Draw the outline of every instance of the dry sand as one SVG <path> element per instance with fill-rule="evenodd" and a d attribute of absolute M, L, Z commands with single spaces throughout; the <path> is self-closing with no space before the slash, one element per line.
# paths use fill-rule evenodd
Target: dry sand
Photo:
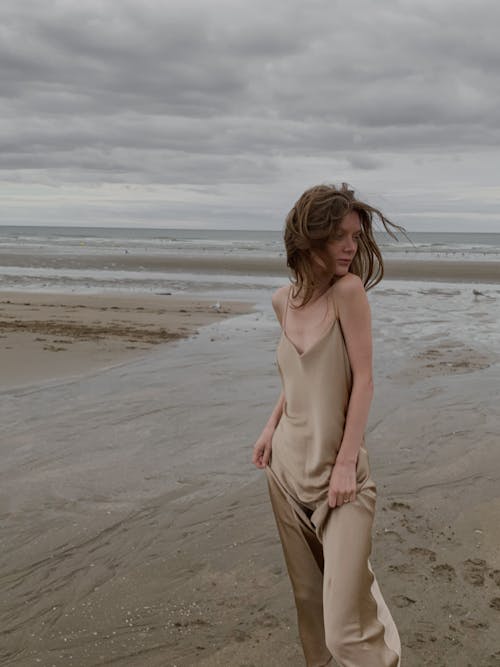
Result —
<path fill-rule="evenodd" d="M 32 382 L 68 376 L 112 366 L 142 355 L 155 345 L 195 334 L 199 326 L 251 310 L 251 304 L 240 302 L 223 302 L 215 309 L 215 302 L 198 299 L 179 298 L 171 295 L 85 294 L 78 295 L 3 291 L 0 295 L 0 388 Z"/>

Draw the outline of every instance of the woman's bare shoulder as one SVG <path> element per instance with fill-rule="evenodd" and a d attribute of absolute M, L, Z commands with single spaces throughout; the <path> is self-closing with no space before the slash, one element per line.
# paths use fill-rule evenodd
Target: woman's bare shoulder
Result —
<path fill-rule="evenodd" d="M 349 321 L 354 322 L 364 321 L 370 312 L 370 307 L 365 288 L 362 279 L 358 276 L 351 273 L 347 273 L 338 280 L 333 286 L 332 291 L 337 307 L 337 311 L 343 324 Z"/>
<path fill-rule="evenodd" d="M 334 282 L 333 287 L 336 291 L 346 291 L 360 289 L 365 289 L 363 282 L 360 277 L 353 273 L 346 273 L 346 274 Z"/>
<path fill-rule="evenodd" d="M 337 280 L 332 287 L 332 291 L 341 298 L 348 298 L 365 291 L 364 285 L 360 277 L 352 273 L 347 273 Z"/>

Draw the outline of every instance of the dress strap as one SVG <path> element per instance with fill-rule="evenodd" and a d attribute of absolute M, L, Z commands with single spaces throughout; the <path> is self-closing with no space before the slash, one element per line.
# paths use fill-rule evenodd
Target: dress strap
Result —
<path fill-rule="evenodd" d="M 338 309 L 336 299 L 333 292 L 332 286 L 331 285 L 328 291 L 329 291 L 329 297 L 332 304 L 333 309 L 334 319 L 339 319 Z"/>
<path fill-rule="evenodd" d="M 288 290 L 287 292 L 287 296 L 286 303 L 283 315 L 282 329 L 284 333 L 286 333 L 285 329 L 286 323 L 286 319 L 288 311 L 290 295 L 292 287 L 292 285 L 290 285 Z"/>

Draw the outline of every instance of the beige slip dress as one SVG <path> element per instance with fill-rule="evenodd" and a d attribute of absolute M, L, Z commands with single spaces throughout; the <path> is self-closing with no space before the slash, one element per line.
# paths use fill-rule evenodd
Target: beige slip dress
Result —
<path fill-rule="evenodd" d="M 266 473 L 271 501 L 295 598 L 300 638 L 308 667 L 330 666 L 332 656 L 341 667 L 401 667 L 401 644 L 396 626 L 382 595 L 369 560 L 377 487 L 371 477 L 364 435 L 356 466 L 356 500 L 334 508 L 328 506 L 328 488 L 333 466 L 342 441 L 353 378 L 334 293 L 335 286 L 330 287 L 327 294 L 332 320 L 326 332 L 301 354 L 286 334 L 286 319 L 292 285 L 288 293 L 276 358 L 285 397 L 281 418 L 273 434 L 271 454 Z"/>

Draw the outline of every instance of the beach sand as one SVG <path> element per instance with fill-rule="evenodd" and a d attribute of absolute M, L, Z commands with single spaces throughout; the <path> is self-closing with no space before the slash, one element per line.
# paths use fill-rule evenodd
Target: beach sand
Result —
<path fill-rule="evenodd" d="M 48 665 L 148 667 L 302 667 L 304 663 L 298 638 L 293 600 L 263 474 L 250 464 L 252 447 L 279 394 L 279 377 L 273 360 L 279 331 L 269 306 L 251 313 L 251 304 L 221 304 L 229 313 L 215 314 L 206 303 L 165 298 L 55 297 L 2 296 L 3 321 L 22 323 L 6 332 L 12 349 L 1 353 L 16 360 L 7 374 L 8 384 L 36 380 L 30 387 L 3 391 L 0 487 L 0 514 L 3 526 L 0 559 L 1 665 Z M 500 378 L 500 354 L 481 344 L 481 333 L 497 326 L 498 307 L 492 295 L 476 302 L 452 289 L 427 289 L 414 293 L 390 288 L 372 294 L 376 389 L 365 440 L 378 493 L 371 564 L 403 639 L 403 667 L 492 667 L 500 665 L 498 626 L 500 619 L 500 467 L 498 386 Z M 95 372 L 44 385 L 55 357 L 76 373 L 94 363 Z M 68 335 L 68 328 L 100 326 L 108 331 L 101 340 L 83 340 Z M 155 346 L 163 330 L 175 336 L 207 322 L 197 336 Z M 460 336 L 455 327 L 456 318 L 478 336 Z M 19 375 L 21 361 L 29 358 L 36 369 Z M 43 329 L 43 322 L 54 322 L 56 313 L 63 330 Z M 426 316 L 435 329 L 419 337 Z M 79 345 L 87 345 L 73 367 L 71 357 Z M 43 346 L 68 346 L 66 351 L 43 350 Z M 24 332 L 24 322 L 41 323 Z"/>
<path fill-rule="evenodd" d="M 287 272 L 283 253 L 270 257 L 259 257 L 234 254 L 223 254 L 211 253 L 204 255 L 169 254 L 164 252 L 156 254 L 133 253 L 62 255 L 42 254 L 38 256 L 0 251 L 0 266 L 79 270 L 101 269 L 137 271 L 188 272 L 209 274 L 272 275 L 285 276 Z M 500 263 L 494 260 L 486 261 L 464 261 L 432 259 L 421 259 L 413 257 L 402 259 L 388 258 L 384 259 L 385 272 L 383 277 L 394 280 L 399 279 L 488 283 L 500 283 Z"/>
<path fill-rule="evenodd" d="M 214 301 L 184 298 L 166 293 L 162 295 L 104 294 L 65 294 L 1 291 L 0 296 L 0 361 L 1 375 L 0 388 L 32 382 L 68 376 L 111 366 L 140 356 L 155 345 L 195 334 L 200 326 L 247 311 L 252 307 L 243 302 L 221 302 L 216 309 Z"/>

